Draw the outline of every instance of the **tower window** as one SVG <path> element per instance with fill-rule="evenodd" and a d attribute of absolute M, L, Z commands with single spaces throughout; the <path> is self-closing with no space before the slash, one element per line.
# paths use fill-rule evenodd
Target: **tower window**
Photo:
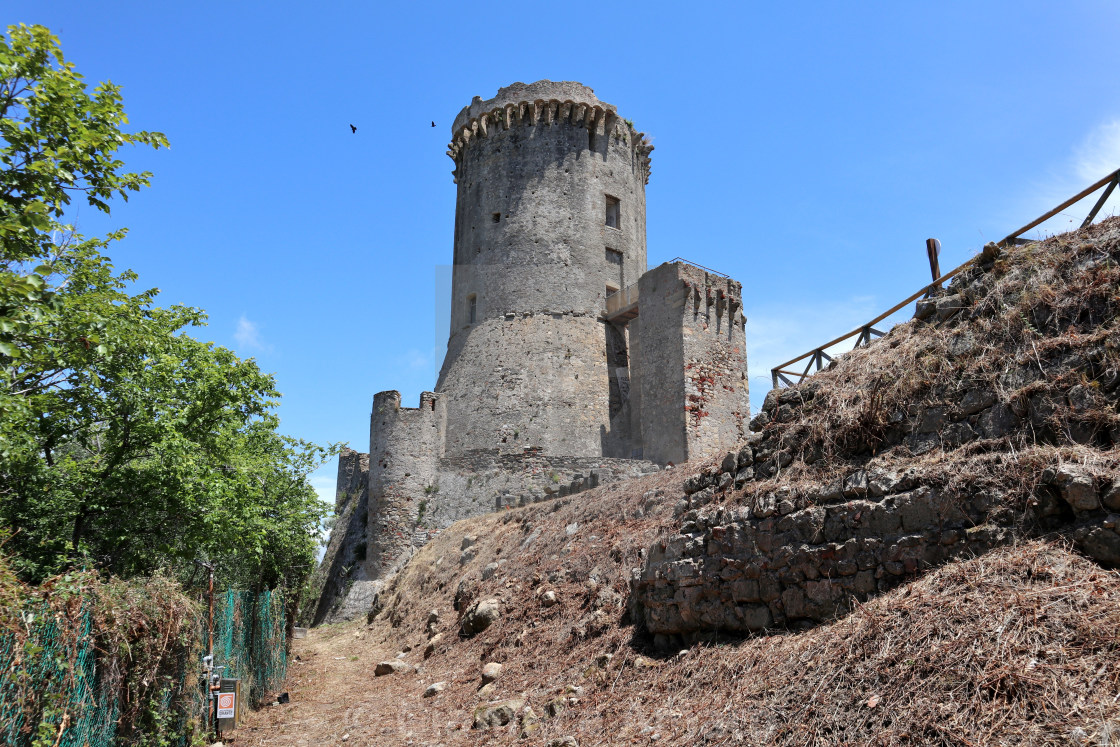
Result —
<path fill-rule="evenodd" d="M 605 226 L 617 229 L 620 228 L 620 202 L 618 198 L 607 195 L 605 199 L 606 200 L 605 209 Z"/>
<path fill-rule="evenodd" d="M 616 265 L 621 265 L 623 261 L 623 254 L 619 251 L 609 247 L 605 248 L 605 258 L 608 263 Z"/>
<path fill-rule="evenodd" d="M 499 212 L 494 212 L 496 213 L 492 213 L 492 221 L 495 223 L 499 223 L 501 219 L 501 213 Z"/>
<path fill-rule="evenodd" d="M 471 294 L 468 298 L 468 312 L 469 324 L 473 324 L 476 322 L 477 306 L 477 299 L 475 294 Z"/>

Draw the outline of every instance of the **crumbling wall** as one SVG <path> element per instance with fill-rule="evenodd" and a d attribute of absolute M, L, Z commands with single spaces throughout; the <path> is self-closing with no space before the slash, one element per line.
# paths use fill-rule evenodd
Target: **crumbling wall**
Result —
<path fill-rule="evenodd" d="M 305 621 L 314 625 L 329 621 L 338 603 L 346 597 L 352 584 L 369 580 L 366 565 L 368 538 L 368 455 L 344 447 L 338 458 L 334 522 L 331 527 L 329 543 L 312 579 L 311 584 L 316 602 L 314 608 L 303 612 Z"/>
<path fill-rule="evenodd" d="M 744 322 L 741 310 L 741 284 L 677 261 L 664 264 L 644 274 L 639 283 L 639 338 L 634 355 L 639 373 L 641 438 L 644 457 L 655 461 L 678 463 L 711 455 L 745 438 L 749 409 L 749 400 Z"/>
<path fill-rule="evenodd" d="M 686 482 L 679 533 L 653 545 L 634 584 L 634 600 L 640 619 L 661 645 L 673 645 L 673 635 L 690 641 L 716 633 L 747 633 L 790 624 L 820 622 L 923 571 L 963 555 L 975 555 L 1025 536 L 1058 529 L 1066 533 L 1080 550 L 1107 565 L 1120 566 L 1120 460 L 1114 456 L 1091 467 L 1058 463 L 1038 470 L 1040 478 L 1036 491 L 1015 494 L 995 480 L 988 484 L 961 485 L 948 482 L 939 470 L 898 472 L 874 469 L 853 471 L 834 482 L 802 491 L 786 486 L 752 495 L 748 500 L 705 507 L 733 490 L 737 479 L 752 461 L 752 447 L 730 454 L 721 466 Z M 998 455 L 986 466 L 1007 473 L 1024 467 L 1006 455 Z M 1044 458 L 1039 453 L 1022 458 Z"/>

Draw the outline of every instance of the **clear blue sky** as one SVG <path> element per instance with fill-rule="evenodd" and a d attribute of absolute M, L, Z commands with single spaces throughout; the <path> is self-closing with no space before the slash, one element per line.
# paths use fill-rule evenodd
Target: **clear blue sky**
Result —
<path fill-rule="evenodd" d="M 320 442 L 342 440 L 365 451 L 372 394 L 399 388 L 408 406 L 433 385 L 446 343 L 435 297 L 439 266 L 450 264 L 455 190 L 446 149 L 452 117 L 477 94 L 487 98 L 512 81 L 580 80 L 654 138 L 653 173 L 647 190 L 649 265 L 681 255 L 743 281 L 754 402 L 769 388 L 769 367 L 863 323 L 928 281 L 924 239 L 942 239 L 942 268 L 952 267 L 1120 165 L 1120 83 L 1116 55 L 1120 8 L 1116 2 L 524 3 L 184 2 L 7 1 L 2 21 L 47 24 L 87 80 L 121 83 L 132 127 L 166 132 L 171 150 L 126 152 L 129 166 L 154 171 L 153 185 L 104 219 L 87 208 L 72 217 L 87 235 L 126 225 L 132 232 L 111 254 L 119 267 L 138 270 L 142 286 L 162 289 L 161 302 L 197 305 L 211 314 L 202 336 L 255 358 L 278 378 L 284 431 Z M 1047 226 L 1052 233 L 1081 220 L 1088 204 Z M 317 486 L 333 495 L 332 464 L 317 475 Z"/>

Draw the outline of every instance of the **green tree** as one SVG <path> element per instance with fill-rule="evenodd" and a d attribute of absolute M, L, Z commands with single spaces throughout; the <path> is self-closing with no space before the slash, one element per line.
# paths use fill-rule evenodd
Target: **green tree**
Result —
<path fill-rule="evenodd" d="M 171 566 L 183 573 L 197 560 L 218 561 L 227 580 L 267 587 L 302 582 L 314 563 L 315 535 L 325 509 L 306 479 L 334 451 L 279 435 L 273 410 L 279 396 L 272 376 L 227 349 L 192 338 L 187 332 L 204 324 L 205 315 L 194 307 L 156 307 L 157 290 L 129 293 L 136 274 L 116 271 L 103 252 L 125 232 L 88 240 L 64 223 L 66 206 L 75 195 L 107 213 L 113 195 L 123 197 L 149 183 L 149 174 L 128 173 L 114 155 L 122 144 L 167 145 L 161 133 L 127 133 L 119 90 L 110 84 L 98 85 L 91 96 L 47 29 L 14 25 L 0 44 L 0 358 L 0 522 L 15 533 L 6 545 L 24 576 L 35 579 L 75 564 L 95 565 L 126 576 Z"/>

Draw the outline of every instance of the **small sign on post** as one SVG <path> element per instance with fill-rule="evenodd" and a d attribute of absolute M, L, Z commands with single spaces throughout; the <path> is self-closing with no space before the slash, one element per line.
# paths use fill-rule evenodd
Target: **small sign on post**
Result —
<path fill-rule="evenodd" d="M 221 719 L 226 718 L 234 718 L 236 710 L 236 694 L 232 692 L 220 692 L 218 695 L 217 718 Z"/>
<path fill-rule="evenodd" d="M 239 726 L 240 678 L 221 678 L 220 690 L 216 695 L 216 709 L 217 727 L 219 732 L 229 731 Z"/>

